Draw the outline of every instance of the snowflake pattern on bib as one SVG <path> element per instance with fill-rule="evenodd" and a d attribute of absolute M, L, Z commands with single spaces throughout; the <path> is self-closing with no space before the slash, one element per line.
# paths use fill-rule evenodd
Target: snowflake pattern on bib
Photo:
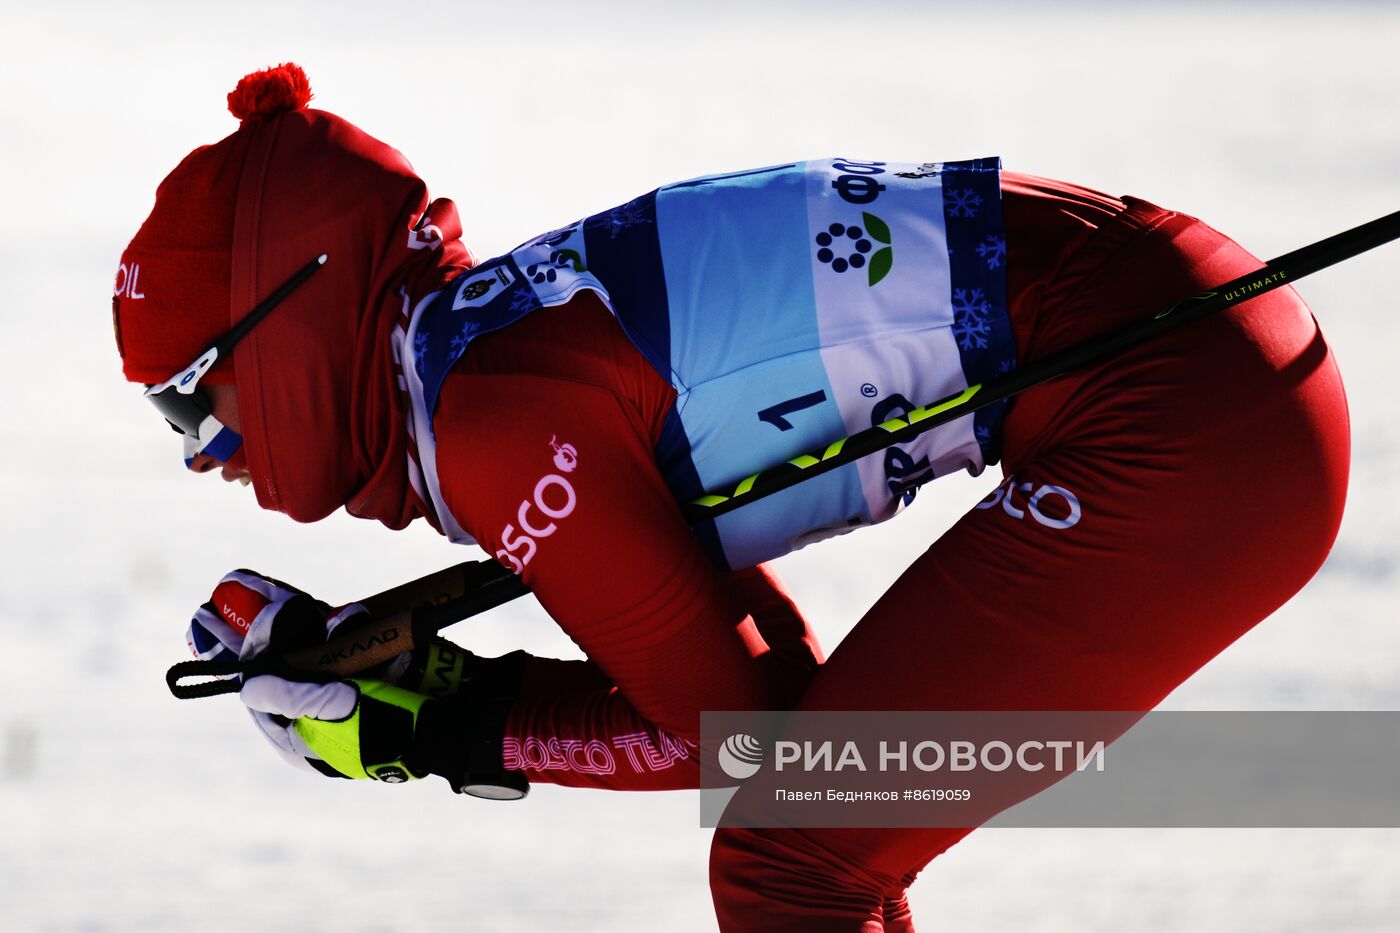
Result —
<path fill-rule="evenodd" d="M 953 295 L 954 322 L 952 331 L 961 349 L 965 351 L 987 347 L 991 332 L 989 317 L 992 311 L 992 304 L 984 297 L 982 289 L 955 289 Z"/>
<path fill-rule="evenodd" d="M 985 260 L 989 270 L 999 269 L 1004 259 L 1006 251 L 1006 242 L 1003 237 L 993 236 L 988 236 L 976 248 L 977 255 Z"/>
<path fill-rule="evenodd" d="M 982 201 L 981 196 L 971 189 L 952 189 L 946 195 L 945 202 L 948 206 L 948 216 L 955 218 L 974 218 Z"/>

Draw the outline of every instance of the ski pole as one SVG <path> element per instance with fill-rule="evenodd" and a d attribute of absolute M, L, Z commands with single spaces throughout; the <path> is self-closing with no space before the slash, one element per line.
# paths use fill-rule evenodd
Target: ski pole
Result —
<path fill-rule="evenodd" d="M 822 449 L 798 456 L 740 480 L 728 493 L 707 493 L 685 506 L 686 517 L 692 524 L 716 517 L 896 444 L 905 443 L 916 436 L 1087 365 L 1123 351 L 1199 319 L 1234 306 L 1400 237 L 1400 212 L 1395 212 L 1268 261 L 1265 267 L 1165 307 L 1149 317 L 1042 358 L 983 385 L 973 385 L 936 402 L 834 442 Z"/>
<path fill-rule="evenodd" d="M 744 478 L 726 493 L 707 493 L 683 507 L 691 524 L 717 517 L 896 444 L 905 443 L 923 433 L 1209 315 L 1234 306 L 1400 237 L 1400 212 L 1395 212 L 1280 256 L 1257 270 L 1165 307 L 1149 317 L 1042 358 L 988 383 L 974 385 L 923 407 Z M 386 617 L 319 646 L 276 659 L 258 659 L 250 664 L 189 661 L 172 666 L 166 680 L 176 697 L 189 698 L 238 692 L 238 680 L 222 680 L 198 684 L 179 683 L 188 677 L 279 672 L 333 678 L 354 673 L 393 657 L 444 627 L 523 595 L 530 590 L 509 570 L 491 561 L 469 562 L 402 585 L 364 601 L 383 608 Z M 411 606 L 426 593 L 441 593 L 444 575 L 460 574 L 464 590 L 432 605 Z"/>

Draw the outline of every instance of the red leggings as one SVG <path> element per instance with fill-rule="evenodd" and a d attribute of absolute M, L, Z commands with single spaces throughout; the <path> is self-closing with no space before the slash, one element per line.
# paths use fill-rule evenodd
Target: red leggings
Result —
<path fill-rule="evenodd" d="M 799 706 L 806 710 L 1146 710 L 1299 590 L 1322 564 L 1342 515 L 1349 463 L 1349 427 L 1343 390 L 1333 358 L 1302 300 L 1286 287 L 1139 348 L 1094 369 L 1029 391 L 1016 400 L 1005 424 L 1004 485 L 933 544 L 856 625 L 814 677 Z M 713 838 L 710 884 L 723 930 L 867 931 L 912 929 L 903 892 L 921 868 L 968 832 L 960 829 L 721 830 Z M 1013 317 L 1022 359 L 1034 359 L 1259 267 L 1259 260 L 1199 221 L 1128 198 L 1126 209 L 1087 234 L 1042 279 L 1013 285 Z M 1070 492 L 1081 513 L 1070 528 L 1068 498 L 1052 491 L 1029 501 L 1046 486 Z M 1018 239 L 1009 229 L 1009 270 L 1035 266 L 1018 260 Z"/>

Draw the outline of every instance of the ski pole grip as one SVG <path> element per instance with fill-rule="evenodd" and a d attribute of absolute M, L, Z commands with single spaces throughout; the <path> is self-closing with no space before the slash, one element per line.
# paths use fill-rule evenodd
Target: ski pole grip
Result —
<path fill-rule="evenodd" d="M 406 609 L 357 627 L 348 633 L 311 647 L 290 652 L 283 656 L 277 666 L 300 675 L 317 675 L 331 679 L 352 676 L 415 648 L 414 627 L 414 611 Z"/>
<path fill-rule="evenodd" d="M 280 657 L 259 657 L 244 661 L 223 661 L 193 660 L 176 663 L 167 671 L 166 680 L 171 693 L 178 699 L 195 699 L 240 692 L 244 679 L 261 674 L 276 674 L 299 680 L 332 680 L 349 677 L 414 648 L 412 611 L 404 610 L 313 647 L 292 652 Z M 220 679 L 190 683 L 185 681 L 195 678 L 215 677 Z"/>
<path fill-rule="evenodd" d="M 317 645 L 275 657 L 262 656 L 245 661 L 194 660 L 177 663 L 168 670 L 166 680 L 172 695 L 183 700 L 240 692 L 243 679 L 260 674 L 274 674 L 300 680 L 332 680 L 349 677 L 394 658 L 449 625 L 517 598 L 529 590 L 508 570 L 489 560 L 462 563 L 360 601 L 376 616 L 382 616 Z M 191 683 L 190 678 L 210 677 L 225 678 L 236 673 L 243 677 Z"/>

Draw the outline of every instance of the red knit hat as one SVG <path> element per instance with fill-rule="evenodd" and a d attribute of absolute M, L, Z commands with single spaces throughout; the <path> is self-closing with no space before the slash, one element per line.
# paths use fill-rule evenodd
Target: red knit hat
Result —
<path fill-rule="evenodd" d="M 219 142 L 193 150 L 159 185 L 153 210 L 123 254 L 114 281 L 113 322 L 126 379 L 142 383 L 160 383 L 187 364 L 231 324 L 230 289 L 235 209 L 245 161 L 253 138 L 253 128 L 289 112 L 305 109 L 312 96 L 306 75 L 298 65 L 286 63 L 244 76 L 227 98 L 230 112 L 240 120 L 240 129 Z M 232 383 L 233 367 L 222 360 L 204 377 L 205 382 Z"/>
<path fill-rule="evenodd" d="M 435 200 L 403 154 L 335 114 L 305 107 L 311 93 L 304 73 L 296 65 L 283 65 L 245 77 L 229 97 L 230 110 L 243 122 L 235 134 L 190 154 L 161 184 L 152 213 L 124 253 L 115 284 L 114 317 L 126 378 L 152 384 L 169 378 L 311 259 L 325 253 L 327 266 L 254 328 L 203 378 L 237 383 L 239 427 L 250 477 L 260 505 L 311 522 L 340 507 L 400 528 L 421 511 L 409 480 L 406 431 L 393 347 L 406 310 L 471 265 L 456 207 L 448 198 Z"/>

